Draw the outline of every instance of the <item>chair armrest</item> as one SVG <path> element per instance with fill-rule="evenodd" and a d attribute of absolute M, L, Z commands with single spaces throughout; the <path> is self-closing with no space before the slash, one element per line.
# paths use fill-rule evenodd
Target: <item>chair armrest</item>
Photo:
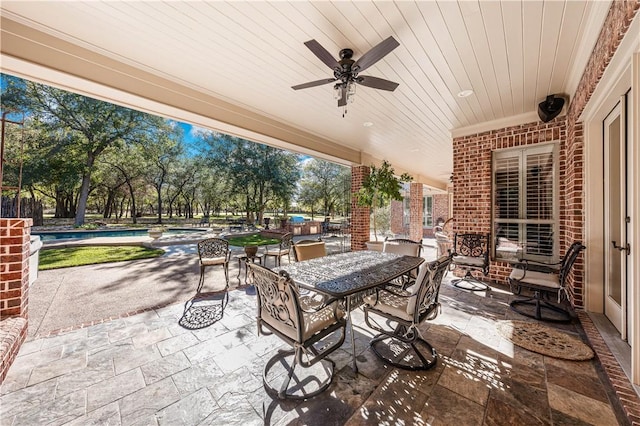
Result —
<path fill-rule="evenodd" d="M 311 313 L 319 311 L 339 299 L 337 299 L 326 294 L 300 287 L 296 285 L 295 287 L 301 310 L 307 313 Z"/>
<path fill-rule="evenodd" d="M 514 268 L 521 269 L 525 271 L 533 271 L 547 273 L 557 273 L 559 270 L 562 262 L 546 263 L 533 260 L 521 259 L 518 263 L 514 265 Z"/>

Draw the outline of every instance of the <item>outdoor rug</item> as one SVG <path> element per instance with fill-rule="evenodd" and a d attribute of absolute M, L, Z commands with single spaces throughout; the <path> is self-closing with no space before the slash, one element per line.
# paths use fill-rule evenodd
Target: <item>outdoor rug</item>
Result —
<path fill-rule="evenodd" d="M 501 321 L 496 324 L 497 331 L 504 337 L 516 345 L 537 353 L 544 355 L 562 359 L 578 361 L 593 359 L 594 354 L 593 350 L 587 345 L 575 337 L 556 329 L 530 321 Z"/>

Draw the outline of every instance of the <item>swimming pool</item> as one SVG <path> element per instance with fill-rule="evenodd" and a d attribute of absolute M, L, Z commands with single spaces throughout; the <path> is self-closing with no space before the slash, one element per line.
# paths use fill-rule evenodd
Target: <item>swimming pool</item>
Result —
<path fill-rule="evenodd" d="M 121 230 L 97 230 L 79 231 L 75 230 L 71 231 L 58 231 L 54 232 L 40 231 L 32 232 L 33 235 L 39 235 L 42 241 L 47 241 L 67 239 L 84 239 L 102 237 L 137 237 L 148 236 L 148 229 L 123 229 Z M 203 232 L 200 230 L 172 229 L 163 232 L 163 235 L 180 235 L 191 234 L 195 235 Z"/>

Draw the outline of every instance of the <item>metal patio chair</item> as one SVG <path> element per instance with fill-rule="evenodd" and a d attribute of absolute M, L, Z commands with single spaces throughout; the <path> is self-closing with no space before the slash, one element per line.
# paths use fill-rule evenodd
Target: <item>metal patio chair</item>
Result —
<path fill-rule="evenodd" d="M 274 266 L 280 266 L 281 262 L 281 258 L 286 255 L 289 262 L 291 261 L 290 257 L 290 253 L 292 245 L 293 244 L 292 239 L 293 235 L 290 233 L 285 233 L 281 238 L 280 242 L 277 248 L 270 248 L 268 245 L 264 253 L 265 263 L 266 264 L 267 257 L 274 257 Z"/>
<path fill-rule="evenodd" d="M 346 320 L 345 313 L 338 301 L 307 309 L 302 302 L 297 286 L 285 271 L 276 273 L 258 264 L 249 264 L 250 273 L 257 290 L 258 314 L 257 321 L 259 334 L 264 335 L 274 334 L 293 348 L 280 351 L 266 363 L 263 373 L 263 384 L 268 393 L 281 399 L 307 399 L 319 394 L 329 387 L 333 379 L 335 363 L 326 357 L 340 347 L 344 342 L 346 331 Z"/>
<path fill-rule="evenodd" d="M 198 242 L 197 246 L 199 258 L 200 272 L 200 278 L 197 289 L 197 293 L 200 293 L 204 284 L 205 270 L 208 267 L 221 265 L 224 270 L 226 282 L 226 290 L 229 286 L 229 274 L 228 272 L 230 256 L 229 244 L 227 240 L 220 238 L 210 238 Z"/>
<path fill-rule="evenodd" d="M 325 256 L 327 255 L 327 252 L 325 242 L 319 239 L 317 240 L 302 240 L 294 243 L 293 246 L 294 260 L 297 262 Z"/>
<path fill-rule="evenodd" d="M 454 238 L 453 253 L 452 262 L 455 267 L 464 269 L 466 272 L 463 278 L 452 280 L 452 284 L 456 287 L 467 290 L 474 291 L 485 291 L 490 290 L 490 286 L 473 276 L 472 270 L 478 270 L 482 272 L 485 277 L 489 272 L 489 255 L 490 241 L 489 234 L 463 233 L 455 233 Z M 467 283 L 465 286 L 461 283 Z"/>
<path fill-rule="evenodd" d="M 561 304 L 563 296 L 567 300 L 566 280 L 569 273 L 581 251 L 587 248 L 580 242 L 574 242 L 559 262 L 553 263 L 544 263 L 528 260 L 523 260 L 514 267 L 509 277 L 509 283 L 513 293 L 519 295 L 524 287 L 534 293 L 532 297 L 517 299 L 510 303 L 511 309 L 522 315 L 540 320 L 558 322 L 566 322 L 571 320 L 571 315 L 568 309 L 564 308 Z M 548 295 L 553 295 L 556 299 L 556 303 L 550 300 Z"/>
<path fill-rule="evenodd" d="M 386 363 L 399 368 L 411 370 L 425 370 L 436 366 L 438 355 L 434 348 L 422 336 L 418 327 L 423 321 L 434 319 L 439 313 L 440 308 L 439 297 L 439 292 L 442 280 L 451 262 L 451 255 L 441 257 L 435 261 L 421 265 L 419 274 L 415 284 L 406 290 L 402 290 L 395 286 L 379 287 L 373 295 L 365 296 L 365 321 L 368 326 L 380 333 L 373 338 L 370 344 L 373 352 Z M 396 324 L 392 330 L 383 327 L 372 320 L 371 313 L 383 318 L 386 324 Z M 387 345 L 383 344 L 388 341 Z"/>
<path fill-rule="evenodd" d="M 383 252 L 392 253 L 409 256 L 420 257 L 421 253 L 422 245 L 420 242 L 409 239 L 401 238 L 392 239 L 386 238 L 383 244 Z M 414 270 L 399 278 L 396 284 L 398 284 L 405 288 L 417 279 L 417 271 Z"/>

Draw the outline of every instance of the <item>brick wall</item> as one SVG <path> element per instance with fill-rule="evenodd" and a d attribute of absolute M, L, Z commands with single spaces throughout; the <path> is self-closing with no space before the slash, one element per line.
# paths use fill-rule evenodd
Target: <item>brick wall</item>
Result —
<path fill-rule="evenodd" d="M 433 198 L 433 217 L 434 225 L 437 225 L 439 219 L 442 219 L 443 224 L 450 217 L 449 206 L 449 198 L 448 194 L 436 194 L 432 196 Z"/>
<path fill-rule="evenodd" d="M 455 219 L 454 229 L 458 232 L 490 232 L 490 168 L 491 150 L 528 144 L 533 144 L 555 139 L 556 131 L 561 141 L 560 158 L 560 234 L 561 254 L 572 241 L 584 241 L 584 145 L 583 126 L 578 120 L 631 23 L 640 8 L 640 1 L 613 1 L 598 38 L 573 98 L 570 102 L 566 116 L 557 118 L 549 123 L 532 123 L 454 139 L 454 198 L 453 215 Z M 594 344 L 593 336 L 602 340 L 586 315 L 579 311 L 580 320 L 594 346 L 630 422 L 640 424 L 640 403 L 614 357 L 609 353 L 604 342 Z M 581 255 L 576 262 L 568 279 L 569 299 L 576 308 L 584 307 L 583 279 L 584 275 L 584 259 Z M 491 279 L 504 280 L 511 268 L 508 264 L 491 261 Z"/>
<path fill-rule="evenodd" d="M 441 219 L 443 223 L 450 218 L 451 213 L 449 211 L 449 198 L 448 194 L 433 194 L 432 197 L 432 210 L 433 224 L 434 226 L 438 224 L 438 220 Z M 433 228 L 425 227 L 423 231 L 423 237 L 434 237 L 434 232 Z"/>
<path fill-rule="evenodd" d="M 402 201 L 392 200 L 390 205 L 391 211 L 391 224 L 390 228 L 392 233 L 397 234 L 403 234 L 406 232 L 403 225 L 404 206 Z"/>
<path fill-rule="evenodd" d="M 31 219 L 0 219 L 0 319 L 11 316 L 22 316 L 26 317 L 28 297 L 28 273 L 30 246 L 30 235 Z"/>
<path fill-rule="evenodd" d="M 491 154 L 494 150 L 524 146 L 553 141 L 560 141 L 560 182 L 566 182 L 566 168 L 563 154 L 566 137 L 565 119 L 563 115 L 547 123 L 537 122 L 456 138 L 453 142 L 454 158 L 454 189 L 453 214 L 455 218 L 454 231 L 458 233 L 491 233 Z M 506 262 L 491 260 L 489 279 L 505 283 L 511 269 L 511 265 Z M 567 214 L 560 205 L 560 216 L 563 217 Z M 561 244 L 561 253 L 567 247 Z M 564 229 L 560 226 L 561 235 Z M 563 191 L 561 183 L 561 197 Z"/>
<path fill-rule="evenodd" d="M 415 241 L 421 241 L 423 234 L 423 184 L 412 182 L 410 185 L 410 194 L 409 201 L 410 211 L 409 238 Z"/>
<path fill-rule="evenodd" d="M 561 255 L 573 241 L 583 241 L 584 237 L 584 144 L 582 123 L 576 122 L 640 7 L 640 2 L 614 1 L 612 5 L 577 89 L 575 98 L 570 100 L 567 115 L 555 119 L 548 123 L 537 122 L 495 130 L 454 139 L 454 190 L 453 215 L 455 219 L 455 232 L 471 232 L 486 233 L 491 231 L 491 150 L 527 145 L 556 140 L 560 141 L 560 215 L 559 222 Z M 568 279 L 568 287 L 572 304 L 576 307 L 583 307 L 583 285 L 584 267 L 583 256 L 579 256 Z M 512 267 L 507 263 L 491 261 L 490 279 L 504 283 Z"/>
<path fill-rule="evenodd" d="M 0 384 L 5 376 L 27 334 L 27 318 L 29 274 L 30 234 L 32 219 L 0 219 L 0 356 L 1 360 L 0 369 Z"/>
<path fill-rule="evenodd" d="M 351 251 L 366 250 L 366 242 L 370 240 L 370 209 L 367 207 L 361 207 L 357 205 L 357 192 L 361 187 L 364 180 L 369 174 L 370 170 L 368 166 L 353 166 L 351 172 L 351 189 L 352 193 L 351 218 Z"/>
<path fill-rule="evenodd" d="M 565 215 L 561 218 L 565 232 L 565 245 L 572 241 L 584 241 L 584 179 L 584 140 L 582 123 L 578 123 L 578 118 L 583 111 L 631 23 L 640 8 L 640 1 L 613 1 L 574 96 L 569 106 L 567 116 L 566 172 L 569 179 L 565 183 L 563 190 L 562 199 L 565 209 Z M 568 278 L 570 297 L 576 307 L 584 307 L 584 293 L 583 288 L 584 266 L 583 256 L 580 256 Z"/>

